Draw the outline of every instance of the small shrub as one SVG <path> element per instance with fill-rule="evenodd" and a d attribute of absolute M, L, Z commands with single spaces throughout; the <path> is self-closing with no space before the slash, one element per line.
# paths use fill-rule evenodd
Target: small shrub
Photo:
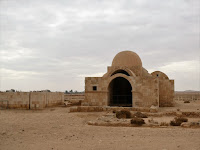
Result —
<path fill-rule="evenodd" d="M 126 110 L 120 110 L 122 111 L 117 111 L 116 113 L 116 117 L 120 119 L 123 118 L 131 118 L 131 114 L 130 111 Z"/>
<path fill-rule="evenodd" d="M 189 119 L 182 117 L 175 117 L 174 120 L 173 119 L 170 123 L 171 126 L 180 126 L 181 124 L 181 123 L 189 121 L 187 120 Z"/>
<path fill-rule="evenodd" d="M 200 122 L 191 122 L 191 126 L 194 127 L 200 127 Z"/>
<path fill-rule="evenodd" d="M 184 101 L 184 103 L 191 103 L 189 102 L 191 101 L 188 100 Z"/>
<path fill-rule="evenodd" d="M 178 122 L 174 120 L 172 120 L 171 122 L 170 120 L 170 125 L 173 126 L 180 126 L 182 122 Z"/>
<path fill-rule="evenodd" d="M 136 114 L 135 112 L 133 116 L 139 118 L 148 118 L 147 115 L 144 114 L 140 112 L 136 112 Z"/>
<path fill-rule="evenodd" d="M 131 124 L 137 125 L 140 126 L 146 123 L 144 121 L 142 118 L 134 118 L 132 119 L 131 120 Z"/>
<path fill-rule="evenodd" d="M 188 119 L 184 117 L 178 117 L 174 119 L 181 122 L 188 122 Z"/>

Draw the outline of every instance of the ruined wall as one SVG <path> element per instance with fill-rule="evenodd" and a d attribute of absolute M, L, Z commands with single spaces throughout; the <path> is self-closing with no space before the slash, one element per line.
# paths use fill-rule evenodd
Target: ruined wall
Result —
<path fill-rule="evenodd" d="M 27 92 L 0 92 L 0 107 L 5 108 L 16 108 L 29 109 L 29 93 Z"/>
<path fill-rule="evenodd" d="M 30 94 L 30 109 L 42 109 L 46 107 L 47 98 L 46 94 L 47 96 L 47 93 L 41 92 L 32 92 L 28 93 Z"/>
<path fill-rule="evenodd" d="M 64 100 L 64 93 L 60 92 L 48 92 L 47 95 L 47 99 L 46 106 L 48 107 L 55 106 L 63 104 Z"/>
<path fill-rule="evenodd" d="M 46 107 L 59 105 L 63 103 L 64 101 L 64 93 L 60 92 L 1 92 L 0 95 L 0 107 L 5 108 L 11 108 L 16 109 L 14 108 L 27 109 L 42 109 Z"/>

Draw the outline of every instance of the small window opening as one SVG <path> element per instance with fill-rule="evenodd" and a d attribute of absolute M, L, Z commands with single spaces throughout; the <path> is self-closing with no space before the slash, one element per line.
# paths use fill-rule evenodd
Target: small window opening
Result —
<path fill-rule="evenodd" d="M 157 78 L 159 76 L 157 73 Z"/>
<path fill-rule="evenodd" d="M 93 91 L 97 91 L 97 86 L 93 86 Z"/>

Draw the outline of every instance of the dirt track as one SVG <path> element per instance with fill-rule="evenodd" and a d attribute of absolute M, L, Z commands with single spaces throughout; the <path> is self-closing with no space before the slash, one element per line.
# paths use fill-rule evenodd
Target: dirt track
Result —
<path fill-rule="evenodd" d="M 88 121 L 92 120 L 105 113 L 106 112 L 96 113 L 68 113 L 69 109 L 70 108 L 59 107 L 55 108 L 51 108 L 41 111 L 19 110 L 0 110 L 0 150 L 25 150 L 29 149 L 34 150 L 72 150 L 80 149 L 89 150 L 100 150 L 104 149 L 109 150 L 119 150 L 146 149 L 169 150 L 174 149 L 181 150 L 183 149 L 200 150 L 200 129 L 183 128 L 179 127 L 158 128 L 126 127 L 103 127 L 86 125 Z"/>

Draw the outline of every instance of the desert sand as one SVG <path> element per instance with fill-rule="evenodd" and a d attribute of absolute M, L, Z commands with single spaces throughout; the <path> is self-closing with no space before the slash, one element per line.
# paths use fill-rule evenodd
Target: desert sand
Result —
<path fill-rule="evenodd" d="M 200 128 L 195 129 L 191 128 L 173 127 L 156 128 L 148 127 L 114 127 L 96 126 L 88 125 L 87 122 L 95 119 L 107 113 L 105 112 L 89 112 L 69 113 L 69 108 L 65 107 L 57 107 L 53 108 L 49 108 L 44 110 L 0 110 L 0 150 L 29 150 L 27 149 L 35 150 L 104 150 L 138 150 L 136 149 L 144 150 L 148 149 L 159 150 L 200 150 Z M 200 106 L 192 103 L 185 106 L 186 104 L 181 103 L 176 105 L 182 109 L 186 108 L 191 110 L 198 109 Z M 164 111 L 167 108 L 163 108 Z"/>

